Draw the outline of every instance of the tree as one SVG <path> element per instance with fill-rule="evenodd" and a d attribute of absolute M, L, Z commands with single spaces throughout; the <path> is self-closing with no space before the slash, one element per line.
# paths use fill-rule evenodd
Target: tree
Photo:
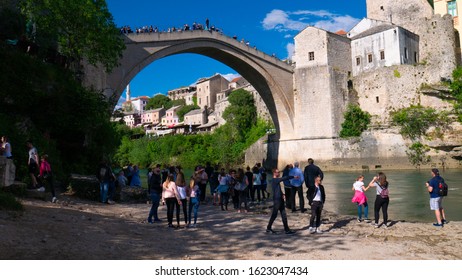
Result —
<path fill-rule="evenodd" d="M 415 166 L 416 166 L 420 169 L 420 165 L 430 162 L 431 158 L 427 153 L 431 150 L 430 149 L 427 145 L 424 145 L 420 142 L 416 142 L 411 145 L 406 153 L 410 162 Z"/>
<path fill-rule="evenodd" d="M 59 46 L 60 53 L 74 60 L 78 63 L 85 57 L 91 64 L 96 65 L 100 63 L 109 71 L 118 65 L 118 61 L 121 56 L 125 46 L 119 30 L 116 26 L 104 0 L 75 0 L 71 1 L 49 0 L 23 0 L 21 8 L 23 13 L 36 27 L 36 33 L 31 33 L 32 40 L 46 50 L 57 42 Z"/>
<path fill-rule="evenodd" d="M 156 94 L 156 95 L 149 99 L 148 103 L 146 105 L 146 110 L 162 108 L 162 107 L 167 110 L 168 108 L 169 110 L 172 106 L 172 102 L 171 100 L 168 96 L 161 94 Z"/>
<path fill-rule="evenodd" d="M 226 121 L 233 129 L 236 132 L 239 139 L 243 139 L 245 137 L 245 133 L 250 130 L 252 126 L 256 124 L 257 118 L 257 113 L 253 97 L 251 93 L 243 89 L 239 89 L 232 92 L 231 93 L 228 98 L 230 105 L 224 110 L 223 117 Z"/>
<path fill-rule="evenodd" d="M 344 114 L 344 121 L 341 125 L 340 137 L 344 138 L 351 137 L 356 137 L 360 136 L 363 131 L 367 129 L 367 128 L 370 123 L 371 115 L 367 112 L 362 111 L 358 105 L 354 105 L 350 104 L 347 109 L 347 110 Z"/>
<path fill-rule="evenodd" d="M 435 109 L 431 108 L 427 108 L 420 105 L 411 105 L 410 107 L 404 108 L 392 113 L 392 124 L 400 126 L 400 133 L 405 137 L 412 139 L 418 139 L 421 137 L 426 135 L 426 131 L 432 126 L 435 126 L 441 128 L 447 126 L 448 120 L 446 112 L 442 112 L 438 113 Z"/>

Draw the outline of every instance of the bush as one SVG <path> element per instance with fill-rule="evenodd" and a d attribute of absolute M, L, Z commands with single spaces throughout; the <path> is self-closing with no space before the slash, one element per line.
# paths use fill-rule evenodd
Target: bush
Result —
<path fill-rule="evenodd" d="M 347 110 L 344 114 L 345 121 L 341 125 L 340 137 L 342 138 L 355 137 L 359 137 L 363 131 L 365 131 L 370 123 L 371 115 L 367 112 L 362 111 L 358 105 L 354 105 L 350 104 L 347 109 Z"/>
<path fill-rule="evenodd" d="M 435 109 L 431 108 L 426 108 L 420 105 L 412 105 L 412 106 L 405 108 L 396 111 L 391 114 L 392 118 L 392 124 L 396 125 L 400 127 L 400 132 L 404 137 L 412 139 L 417 139 L 425 135 L 427 130 L 432 126 L 436 126 L 442 128 L 447 126 L 448 120 L 447 112 L 442 112 L 438 113 Z"/>

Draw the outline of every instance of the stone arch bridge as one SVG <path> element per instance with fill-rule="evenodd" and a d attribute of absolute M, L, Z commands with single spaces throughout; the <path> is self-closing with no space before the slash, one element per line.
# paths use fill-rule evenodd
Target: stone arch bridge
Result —
<path fill-rule="evenodd" d="M 156 60 L 172 55 L 186 53 L 192 53 L 206 56 L 221 62 L 232 68 L 252 84 L 260 94 L 267 107 L 276 127 L 278 139 L 291 139 L 294 134 L 294 101 L 293 78 L 294 68 L 285 62 L 266 54 L 221 33 L 201 30 L 192 31 L 131 34 L 124 37 L 126 48 L 120 61 L 120 65 L 108 74 L 100 68 L 86 66 L 85 73 L 85 83 L 99 90 L 103 91 L 108 99 L 117 102 L 125 88 L 134 77 L 147 66 Z"/>

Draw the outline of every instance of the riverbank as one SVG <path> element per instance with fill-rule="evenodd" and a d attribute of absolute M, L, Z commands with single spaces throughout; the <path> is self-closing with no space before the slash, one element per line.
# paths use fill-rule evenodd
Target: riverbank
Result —
<path fill-rule="evenodd" d="M 337 215 L 327 209 L 323 214 L 323 234 L 309 234 L 307 226 L 310 215 L 306 213 L 288 213 L 289 224 L 292 229 L 298 231 L 293 235 L 284 235 L 280 215 L 272 228 L 280 233 L 276 235 L 264 233 L 271 209 L 270 202 L 247 213 L 226 212 L 210 204 L 200 206 L 198 226 L 193 228 L 169 229 L 166 224 L 166 209 L 162 205 L 159 210 L 160 216 L 164 222 L 157 224 L 149 224 L 144 221 L 151 205 L 145 204 L 125 204 L 105 205 L 97 202 L 85 201 L 62 195 L 57 203 L 33 199 L 21 200 L 26 210 L 20 215 L 0 211 L 0 259 L 48 259 L 52 260 L 109 259 L 157 260 L 170 259 L 250 259 L 254 260 L 275 259 L 313 259 L 326 260 L 363 259 L 418 260 L 423 259 L 462 260 L 462 222 L 451 222 L 443 228 L 436 228 L 430 223 L 412 223 L 401 221 L 392 221 L 390 227 L 375 228 L 369 223 L 358 223 L 355 217 Z"/>

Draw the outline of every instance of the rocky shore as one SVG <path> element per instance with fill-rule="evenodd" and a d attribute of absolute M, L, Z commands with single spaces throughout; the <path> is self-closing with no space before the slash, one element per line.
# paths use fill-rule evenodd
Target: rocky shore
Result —
<path fill-rule="evenodd" d="M 403 221 L 392 221 L 389 227 L 374 228 L 370 223 L 358 223 L 355 217 L 338 215 L 329 211 L 328 207 L 323 213 L 322 234 L 310 234 L 307 229 L 310 213 L 288 213 L 289 226 L 297 232 L 293 235 L 285 235 L 279 215 L 273 227 L 279 234 L 267 234 L 265 230 L 271 209 L 270 202 L 252 209 L 249 213 L 238 213 L 234 211 L 220 211 L 219 207 L 208 204 L 200 206 L 198 224 L 197 228 L 185 228 L 175 229 L 167 228 L 165 206 L 160 207 L 159 212 L 163 223 L 149 224 L 145 222 L 150 204 L 124 204 L 106 205 L 96 202 L 80 200 L 73 197 L 61 196 L 57 203 L 30 198 L 21 201 L 26 208 L 22 214 L 2 211 L 0 215 L 0 259 L 92 260 L 99 259 L 153 260 L 174 259 L 187 260 L 222 259 L 250 259 L 254 260 L 275 259 L 289 260 L 294 259 L 342 260 L 346 259 L 377 260 L 381 259 L 394 260 L 424 260 L 428 259 L 449 260 L 462 260 L 462 222 L 451 221 L 443 228 L 436 228 L 430 223 L 411 223 Z"/>

